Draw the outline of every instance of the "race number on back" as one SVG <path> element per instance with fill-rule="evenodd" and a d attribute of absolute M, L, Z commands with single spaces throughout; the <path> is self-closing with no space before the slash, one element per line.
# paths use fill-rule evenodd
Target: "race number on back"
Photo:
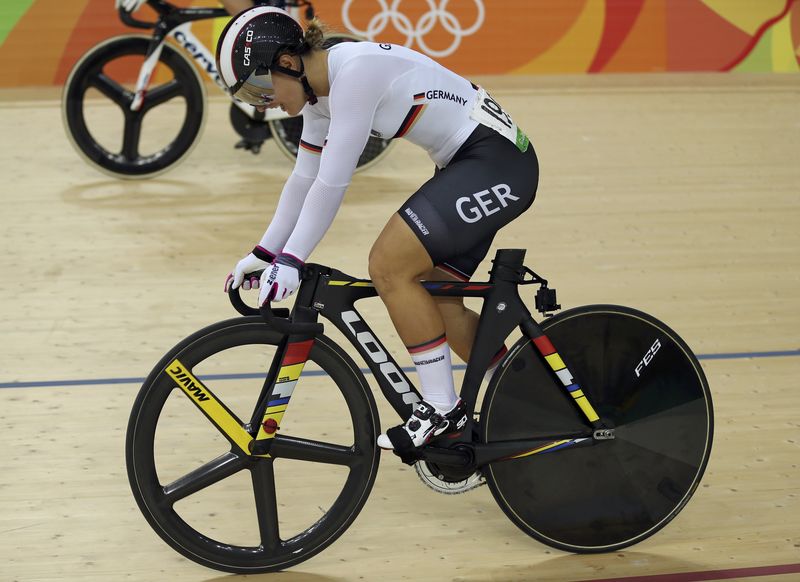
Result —
<path fill-rule="evenodd" d="M 523 152 L 527 150 L 529 143 L 529 139 L 518 127 L 513 121 L 509 114 L 504 111 L 501 107 L 488 93 L 485 89 L 479 87 L 475 103 L 470 116 L 474 120 L 496 131 L 514 143 L 519 150 Z"/>

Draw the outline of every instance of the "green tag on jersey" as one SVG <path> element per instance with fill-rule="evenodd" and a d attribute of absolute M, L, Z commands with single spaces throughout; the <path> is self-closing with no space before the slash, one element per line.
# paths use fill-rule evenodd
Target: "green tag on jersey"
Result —
<path fill-rule="evenodd" d="M 519 150 L 524 153 L 527 149 L 529 145 L 529 138 L 517 127 L 516 145 Z"/>

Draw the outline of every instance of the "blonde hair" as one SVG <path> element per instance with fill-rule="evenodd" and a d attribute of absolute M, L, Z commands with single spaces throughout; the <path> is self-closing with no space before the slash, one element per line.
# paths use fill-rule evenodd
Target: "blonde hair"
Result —
<path fill-rule="evenodd" d="M 318 18 L 315 17 L 308 23 L 304 37 L 304 46 L 302 52 L 306 52 L 317 49 L 323 49 L 323 45 L 326 37 L 330 32 L 330 28 Z"/>

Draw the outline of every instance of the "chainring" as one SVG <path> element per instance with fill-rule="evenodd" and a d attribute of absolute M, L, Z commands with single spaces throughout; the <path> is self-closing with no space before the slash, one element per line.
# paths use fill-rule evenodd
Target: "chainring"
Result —
<path fill-rule="evenodd" d="M 451 495 L 464 493 L 486 484 L 485 479 L 480 471 L 475 471 L 466 475 L 462 474 L 456 474 L 448 475 L 443 468 L 433 463 L 423 460 L 415 463 L 414 466 L 417 474 L 424 484 L 435 491 L 439 493 Z"/>

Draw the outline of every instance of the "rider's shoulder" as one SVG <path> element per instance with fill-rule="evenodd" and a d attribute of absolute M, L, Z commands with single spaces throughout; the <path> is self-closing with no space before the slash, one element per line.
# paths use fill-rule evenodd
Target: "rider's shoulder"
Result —
<path fill-rule="evenodd" d="M 340 76 L 355 76 L 363 79 L 366 74 L 367 77 L 382 76 L 388 74 L 397 73 L 412 66 L 406 53 L 410 49 L 400 46 L 365 41 L 342 43 L 329 49 L 328 67 L 334 79 Z M 392 47 L 387 49 L 382 47 Z"/>

